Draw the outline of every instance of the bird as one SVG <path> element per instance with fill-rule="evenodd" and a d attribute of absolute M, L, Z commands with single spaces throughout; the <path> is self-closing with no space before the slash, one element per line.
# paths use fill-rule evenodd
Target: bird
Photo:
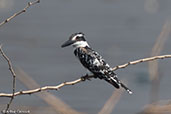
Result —
<path fill-rule="evenodd" d="M 74 49 L 74 53 L 75 55 L 79 60 L 84 67 L 93 74 L 95 78 L 97 78 L 102 79 L 106 81 L 112 85 L 117 89 L 119 89 L 121 87 L 125 89 L 129 94 L 132 94 L 132 91 L 119 80 L 117 75 L 116 75 L 112 69 L 109 65 L 110 64 L 106 63 L 102 56 L 97 52 L 92 49 L 89 45 L 85 38 L 85 37 L 84 33 L 80 32 L 79 32 L 72 34 L 69 38 L 69 40 L 68 40 L 61 45 L 62 48 L 69 46 L 72 46 Z"/>

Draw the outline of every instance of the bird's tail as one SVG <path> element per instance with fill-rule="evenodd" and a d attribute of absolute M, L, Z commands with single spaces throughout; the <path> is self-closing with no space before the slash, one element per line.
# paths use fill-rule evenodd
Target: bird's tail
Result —
<path fill-rule="evenodd" d="M 125 89 L 129 94 L 132 94 L 132 91 L 126 86 L 118 79 L 116 74 L 112 75 L 114 76 L 109 76 L 106 78 L 104 79 L 111 84 L 116 88 L 119 89 L 121 87 Z"/>
<path fill-rule="evenodd" d="M 119 81 L 116 75 L 114 76 L 106 77 L 105 80 L 111 84 L 116 88 L 119 89 L 120 87 Z"/>

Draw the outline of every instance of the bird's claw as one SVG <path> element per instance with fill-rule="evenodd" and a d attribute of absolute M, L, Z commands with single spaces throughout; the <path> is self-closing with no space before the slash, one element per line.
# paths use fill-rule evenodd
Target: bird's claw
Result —
<path fill-rule="evenodd" d="M 87 74 L 81 77 L 81 79 L 82 81 L 89 80 L 89 82 L 91 77 Z"/>

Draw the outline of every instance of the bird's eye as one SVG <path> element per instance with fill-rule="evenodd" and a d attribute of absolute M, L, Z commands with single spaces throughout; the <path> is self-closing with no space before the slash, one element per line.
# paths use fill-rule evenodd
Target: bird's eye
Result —
<path fill-rule="evenodd" d="M 78 36 L 77 35 L 76 40 L 79 40 L 81 38 Z"/>

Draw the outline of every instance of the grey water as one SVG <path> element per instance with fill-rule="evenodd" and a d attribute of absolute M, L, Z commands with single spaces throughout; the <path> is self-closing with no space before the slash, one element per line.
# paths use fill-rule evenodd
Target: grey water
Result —
<path fill-rule="evenodd" d="M 111 66 L 114 66 L 138 59 L 149 57 L 156 40 L 160 34 L 162 28 L 166 21 L 170 20 L 171 12 L 171 0 L 156 0 L 153 7 L 148 0 L 67 0 L 41 0 L 40 4 L 33 5 L 24 13 L 18 16 L 0 28 L 0 43 L 2 43 L 4 52 L 8 55 L 11 60 L 14 67 L 20 67 L 33 78 L 36 82 L 42 86 L 60 84 L 61 82 L 74 80 L 85 74 L 86 71 L 74 56 L 72 47 L 63 49 L 60 47 L 62 43 L 66 41 L 72 33 L 79 32 L 83 32 L 86 36 L 87 40 L 93 49 L 99 52 Z M 90 114 L 98 113 L 115 89 L 112 86 L 101 80 L 93 79 L 92 81 L 88 81 L 72 86 L 65 87 L 58 91 L 49 91 L 76 110 Z M 150 102 L 150 97 L 151 85 L 148 70 L 148 63 L 141 63 L 134 66 L 130 66 L 124 69 L 115 71 L 121 80 L 125 80 L 129 88 L 133 91 L 134 95 L 129 95 L 125 91 L 114 109 L 113 114 L 134 114 L 142 110 L 144 106 Z M 170 78 L 171 70 L 170 71 L 171 63 L 170 59 L 159 60 L 159 68 L 162 79 L 160 85 L 159 100 L 164 100 L 171 99 L 171 76 Z M 27 1 L 11 0 L 0 0 L 0 21 L 2 21 L 26 6 Z M 12 79 L 5 60 L 0 56 L 0 92 L 5 92 L 10 93 L 12 90 Z M 34 95 L 30 96 L 19 96 L 14 100 L 13 105 L 26 106 L 33 106 L 37 107 L 42 106 L 46 106 L 47 104 Z M 171 41 L 170 34 L 161 53 L 162 54 L 170 54 L 170 49 Z M 17 80 L 17 90 L 26 90 L 27 88 Z M 8 99 L 0 98 L 0 104 L 3 105 L 7 103 Z"/>

